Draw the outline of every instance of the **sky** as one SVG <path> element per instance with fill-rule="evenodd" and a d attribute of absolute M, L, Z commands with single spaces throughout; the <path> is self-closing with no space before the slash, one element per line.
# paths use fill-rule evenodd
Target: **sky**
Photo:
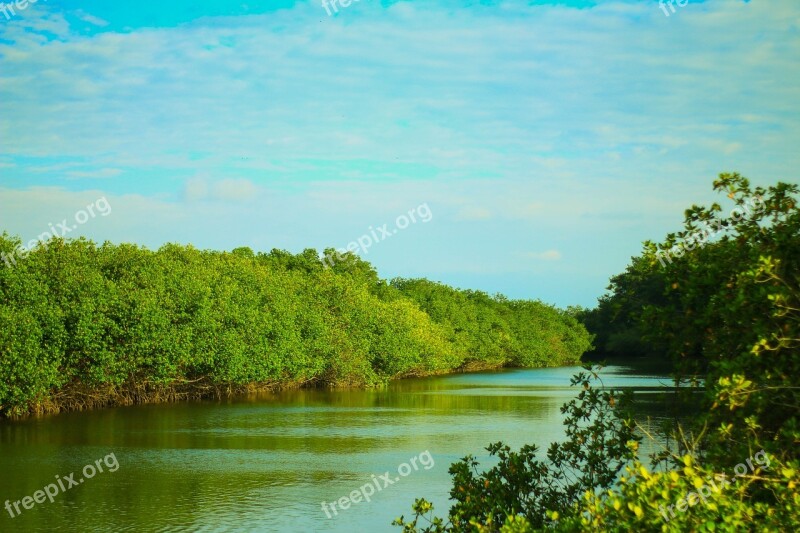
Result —
<path fill-rule="evenodd" d="M 795 0 L 686 0 L 661 8 L 658 1 L 396 1 L 362 0 L 326 9 L 319 1 L 231 1 L 25 0 L 0 11 L 0 230 L 28 241 L 66 221 L 70 237 L 135 243 L 155 249 L 165 243 L 191 244 L 200 249 L 228 250 L 245 245 L 257 251 L 344 248 L 362 238 L 355 250 L 385 277 L 424 277 L 456 286 L 557 304 L 593 306 L 612 276 L 624 270 L 645 240 L 659 241 L 682 226 L 683 211 L 693 204 L 728 201 L 711 190 L 717 174 L 736 170 L 760 185 L 800 181 L 800 4 Z"/>

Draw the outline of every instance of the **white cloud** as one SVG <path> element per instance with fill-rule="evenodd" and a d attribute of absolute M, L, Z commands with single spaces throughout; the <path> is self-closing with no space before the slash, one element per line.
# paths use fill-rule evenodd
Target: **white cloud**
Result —
<path fill-rule="evenodd" d="M 98 27 L 105 27 L 109 25 L 108 22 L 98 17 L 79 11 L 77 16 L 83 21 Z"/>
<path fill-rule="evenodd" d="M 543 252 L 529 252 L 525 254 L 527 257 L 539 260 L 548 261 L 557 261 L 562 259 L 562 255 L 560 251 L 556 250 L 548 250 Z"/>
<path fill-rule="evenodd" d="M 245 179 L 224 179 L 216 181 L 201 177 L 195 177 L 186 181 L 184 188 L 184 198 L 190 201 L 208 200 L 215 201 L 240 202 L 248 202 L 255 201 L 262 191 L 262 189 L 250 181 Z"/>
<path fill-rule="evenodd" d="M 247 179 L 225 179 L 214 184 L 213 189 L 215 197 L 222 200 L 235 201 L 253 201 L 261 189 Z"/>
<path fill-rule="evenodd" d="M 482 207 L 463 207 L 456 215 L 456 220 L 463 220 L 472 221 L 481 220 L 487 220 L 493 217 L 489 209 Z"/>
<path fill-rule="evenodd" d="M 369 256 L 392 266 L 406 261 L 425 271 L 522 272 L 526 257 L 513 253 L 523 241 L 539 266 L 582 279 L 614 275 L 637 250 L 639 242 L 675 229 L 686 206 L 710 199 L 710 181 L 722 170 L 738 170 L 760 183 L 794 179 L 800 166 L 800 117 L 795 100 L 800 88 L 800 38 L 796 31 L 800 8 L 795 0 L 693 2 L 667 19 L 654 3 L 611 1 L 584 10 L 512 0 L 491 7 L 444 0 L 432 4 L 363 2 L 343 16 L 328 19 L 317 3 L 296 3 L 294 7 L 259 16 L 208 18 L 170 28 L 141 28 L 90 35 L 71 13 L 66 18 L 40 2 L 23 16 L 0 26 L 0 162 L 4 188 L 0 203 L 0 228 L 38 232 L 51 213 L 71 213 L 100 187 L 113 196 L 114 214 L 92 231 L 115 240 L 154 243 L 169 240 L 227 249 L 232 241 L 257 248 L 337 245 L 426 201 L 431 205 L 436 221 L 407 231 Z M 36 192 L 28 184 L 59 184 L 88 193 Z"/>
<path fill-rule="evenodd" d="M 119 175 L 123 172 L 119 169 L 109 168 L 99 168 L 101 169 L 86 171 L 70 171 L 65 174 L 71 178 L 83 178 L 100 179 L 111 178 Z"/>
<path fill-rule="evenodd" d="M 184 186 L 184 197 L 189 201 L 196 201 L 208 199 L 210 189 L 207 180 L 200 178 L 193 178 L 188 180 L 187 180 Z"/>
<path fill-rule="evenodd" d="M 541 174 L 595 172 L 600 149 L 626 173 L 669 157 L 709 167 L 708 161 L 731 156 L 750 162 L 763 150 L 777 152 L 799 134 L 791 103 L 797 84 L 798 38 L 789 39 L 780 46 L 755 45 L 765 33 L 790 32 L 795 5 L 785 0 L 769 4 L 713 1 L 688 6 L 668 19 L 651 4 L 609 2 L 587 10 L 509 2 L 502 10 L 454 10 L 402 2 L 387 9 L 365 4 L 344 18 L 319 21 L 319 6 L 302 4 L 270 15 L 204 20 L 170 29 L 141 29 L 123 34 L 109 32 L 90 37 L 64 32 L 63 21 L 51 13 L 29 28 L 55 24 L 63 40 L 51 41 L 11 26 L 4 36 L 16 42 L 0 45 L 0 131 L 6 152 L 22 156 L 88 156 L 110 154 L 119 164 L 191 167 L 187 151 L 206 151 L 228 159 L 247 158 L 251 165 L 267 166 L 279 159 L 290 173 L 306 178 L 312 159 L 319 162 L 365 160 L 382 161 L 385 177 L 402 178 L 403 170 L 392 165 L 399 159 L 426 165 L 441 178 L 466 178 L 490 172 L 498 179 L 516 179 L 522 169 Z M 371 179 L 370 172 L 353 174 L 352 166 L 342 165 L 331 178 Z M 745 131 L 735 124 L 755 116 L 763 121 Z M 757 76 L 742 75 L 742 64 L 757 69 Z M 785 79 L 787 84 L 762 83 L 766 79 Z"/>

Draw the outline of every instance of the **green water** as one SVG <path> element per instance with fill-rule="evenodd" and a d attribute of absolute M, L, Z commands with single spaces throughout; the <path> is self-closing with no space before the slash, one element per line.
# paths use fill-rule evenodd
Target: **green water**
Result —
<path fill-rule="evenodd" d="M 516 447 L 529 442 L 545 446 L 563 435 L 559 407 L 577 392 L 568 386 L 575 367 L 468 374 L 397 382 L 378 391 L 291 391 L 232 400 L 129 407 L 68 414 L 18 422 L 0 422 L 0 503 L 19 501 L 52 483 L 51 492 L 61 492 L 28 510 L 20 503 L 21 514 L 12 519 L 8 511 L 0 508 L 0 531 L 281 531 L 401 531 L 389 525 L 400 513 L 408 516 L 414 497 L 425 496 L 442 510 L 446 508 L 450 481 L 448 466 L 470 452 L 484 458 L 487 443 L 503 440 Z M 647 374 L 617 365 L 603 371 L 605 385 L 633 388 L 644 412 L 658 419 L 661 405 L 657 400 L 671 383 L 666 375 Z M 327 516 L 321 502 L 334 502 L 385 474 L 390 473 L 391 486 L 380 480 L 370 502 L 361 501 Z M 75 487 L 65 480 L 72 472 Z M 56 489 L 59 477 L 66 490 Z"/>

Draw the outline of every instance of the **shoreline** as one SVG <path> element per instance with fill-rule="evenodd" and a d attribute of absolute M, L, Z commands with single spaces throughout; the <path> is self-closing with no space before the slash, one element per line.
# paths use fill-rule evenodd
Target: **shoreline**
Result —
<path fill-rule="evenodd" d="M 405 379 L 423 378 L 481 372 L 522 367 L 509 366 L 503 364 L 495 365 L 477 361 L 471 361 L 459 368 L 447 371 L 409 374 L 392 378 L 383 383 L 371 384 L 333 384 L 318 380 L 253 383 L 238 385 L 209 383 L 203 377 L 197 380 L 162 386 L 146 383 L 119 388 L 111 386 L 104 388 L 91 388 L 83 386 L 68 386 L 60 390 L 47 400 L 30 406 L 22 414 L 8 415 L 0 415 L 0 424 L 6 421 L 22 421 L 32 419 L 40 419 L 61 414 L 140 405 L 156 405 L 215 399 L 227 399 L 259 393 L 271 393 L 280 391 L 305 389 L 312 390 L 363 390 L 384 386 L 388 383 Z M 553 366 L 541 366 L 528 368 L 553 368 Z"/>

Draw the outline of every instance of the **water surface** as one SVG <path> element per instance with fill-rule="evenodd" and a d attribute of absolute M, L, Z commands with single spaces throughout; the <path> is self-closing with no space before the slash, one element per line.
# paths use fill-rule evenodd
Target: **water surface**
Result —
<path fill-rule="evenodd" d="M 17 422 L 0 422 L 0 502 L 19 500 L 62 478 L 74 472 L 75 482 L 83 478 L 83 466 L 99 461 L 104 471 L 12 519 L 7 511 L 0 508 L 0 531 L 399 531 L 389 523 L 402 513 L 408 516 L 415 497 L 427 497 L 445 514 L 450 486 L 449 465 L 469 453 L 485 458 L 485 445 L 502 439 L 515 448 L 530 442 L 543 448 L 564 436 L 560 406 L 578 392 L 568 384 L 578 367 L 490 372 L 400 381 L 378 391 L 291 391 L 230 400 L 128 407 L 60 415 Z M 644 373 L 628 367 L 614 366 L 602 370 L 605 386 L 632 388 L 647 413 L 659 419 L 664 389 L 672 384 L 665 374 Z M 320 504 L 339 500 L 388 471 L 395 482 L 375 493 L 370 503 L 361 502 L 328 517 Z M 119 468 L 110 472 L 114 459 L 102 460 L 113 453 Z M 398 473 L 398 466 L 408 464 L 403 478 Z M 416 458 L 416 471 L 409 459 Z"/>

